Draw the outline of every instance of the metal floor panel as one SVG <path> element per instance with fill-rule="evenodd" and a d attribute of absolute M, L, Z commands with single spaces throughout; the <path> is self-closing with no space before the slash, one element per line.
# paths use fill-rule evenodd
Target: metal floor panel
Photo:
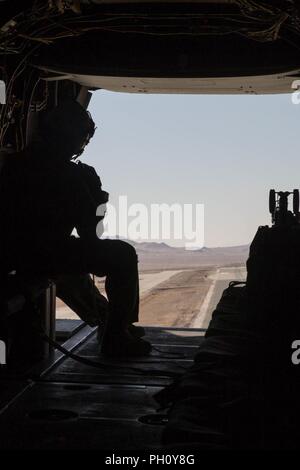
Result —
<path fill-rule="evenodd" d="M 56 322 L 56 340 L 61 341 L 63 341 L 69 338 L 83 327 L 84 323 L 84 322 L 80 320 L 66 319 L 68 320 L 61 319 L 57 319 Z"/>
<path fill-rule="evenodd" d="M 8 407 L 10 403 L 11 403 L 18 399 L 18 398 L 27 388 L 31 386 L 31 382 L 24 380 L 18 380 L 13 378 L 11 379 L 6 379 L 0 380 L 0 413 Z"/>
<path fill-rule="evenodd" d="M 86 337 L 75 351 L 79 355 L 94 361 L 101 361 L 108 367 L 104 370 L 89 366 L 67 358 L 56 364 L 45 373 L 40 375 L 23 394 L 16 397 L 0 416 L 1 449 L 100 449 L 139 450 L 159 448 L 161 434 L 165 424 L 151 424 L 140 421 L 145 416 L 152 415 L 157 416 L 158 406 L 154 398 L 155 394 L 172 381 L 170 373 L 183 373 L 191 364 L 198 347 L 203 338 L 203 331 L 165 328 L 146 328 L 147 337 L 159 351 L 154 350 L 150 358 L 138 358 L 134 360 L 108 360 L 101 357 L 95 334 Z M 139 369 L 139 373 L 132 372 L 131 368 Z"/>
<path fill-rule="evenodd" d="M 56 367 L 53 371 L 46 375 L 45 380 L 65 381 L 68 380 L 78 382 L 106 383 L 129 384 L 140 384 L 160 386 L 165 386 L 173 379 L 169 375 L 183 373 L 192 363 L 193 358 L 203 338 L 203 332 L 198 330 L 191 330 L 163 328 L 146 328 L 147 335 L 144 338 L 149 340 L 155 348 L 149 357 L 142 358 L 114 359 L 106 359 L 99 354 L 99 346 L 95 334 L 79 348 L 76 350 L 76 354 L 95 362 L 100 361 L 107 367 L 103 369 L 91 367 L 77 362 L 72 359 L 66 359 Z M 132 372 L 131 368 L 138 369 L 136 373 Z"/>
<path fill-rule="evenodd" d="M 133 387 L 102 385 L 96 385 L 92 384 L 88 386 L 50 383 L 37 383 L 6 411 L 0 418 L 1 428 L 6 430 L 2 434 L 0 449 L 44 449 L 48 448 L 81 449 L 107 449 L 118 446 L 130 449 L 142 449 L 146 446 L 159 446 L 160 430 L 158 426 L 144 424 L 138 421 L 140 417 L 155 413 L 156 409 L 156 403 L 152 397 L 159 389 L 151 387 Z"/>

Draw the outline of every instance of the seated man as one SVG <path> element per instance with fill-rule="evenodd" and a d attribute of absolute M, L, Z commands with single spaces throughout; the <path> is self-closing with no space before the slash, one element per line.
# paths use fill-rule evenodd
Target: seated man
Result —
<path fill-rule="evenodd" d="M 107 194 L 101 189 L 101 182 L 94 169 L 81 163 L 73 163 L 74 156 L 80 155 L 95 131 L 95 126 L 88 112 L 75 101 L 70 101 L 47 112 L 40 120 L 39 135 L 24 151 L 8 156 L 0 176 L 0 200 L 6 202 L 0 207 L 1 226 L 0 231 L 1 253 L 1 263 L 5 265 L 7 271 L 15 270 L 22 275 L 40 275 L 55 279 L 66 276 L 94 274 L 98 276 L 106 276 L 106 291 L 108 299 L 108 314 L 101 349 L 104 354 L 110 356 L 134 356 L 147 355 L 151 350 L 151 345 L 139 337 L 138 330 L 131 325 L 138 320 L 139 297 L 137 257 L 134 247 L 120 240 L 98 239 L 96 233 L 97 218 L 96 213 L 97 206 L 107 200 Z M 75 227 L 79 237 L 71 236 Z"/>

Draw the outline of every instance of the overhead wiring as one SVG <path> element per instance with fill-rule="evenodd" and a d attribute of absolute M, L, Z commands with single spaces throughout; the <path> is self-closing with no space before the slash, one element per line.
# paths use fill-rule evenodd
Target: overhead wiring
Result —
<path fill-rule="evenodd" d="M 166 35 L 173 34 L 188 34 L 192 35 L 240 33 L 249 37 L 259 38 L 267 40 L 276 39 L 281 26 L 291 17 L 293 3 L 289 2 L 290 7 L 289 11 L 283 9 L 267 6 L 263 3 L 245 0 L 235 0 L 234 4 L 240 9 L 235 12 L 221 13 L 199 13 L 157 14 L 125 13 L 121 14 L 107 13 L 96 13 L 88 15 L 64 15 L 53 10 L 41 9 L 36 11 L 33 18 L 28 12 L 23 15 L 22 19 L 18 24 L 18 16 L 12 19 L 5 28 L 0 28 L 0 48 L 7 53 L 11 51 L 18 52 L 22 51 L 26 42 L 39 42 L 47 46 L 53 41 L 83 34 L 90 31 L 107 30 L 105 24 L 109 24 L 109 31 L 116 32 Z M 52 29 L 52 34 L 48 34 Z"/>
<path fill-rule="evenodd" d="M 226 37 L 230 35 L 238 35 L 249 40 L 260 42 L 270 42 L 282 39 L 293 44 L 293 35 L 300 36 L 300 29 L 299 8 L 294 0 L 284 0 L 274 3 L 265 1 L 249 0 L 233 0 L 229 7 L 221 10 L 208 8 L 204 11 L 174 13 L 160 10 L 156 13 L 148 10 L 143 12 L 133 10 L 129 12 L 100 11 L 71 1 L 65 2 L 53 0 L 46 1 L 39 0 L 34 2 L 33 7 L 20 12 L 0 27 L 0 54 L 6 57 L 20 55 L 21 59 L 14 67 L 6 84 L 7 94 L 6 105 L 1 106 L 0 119 L 0 146 L 13 119 L 12 115 L 19 109 L 20 104 L 13 94 L 16 83 L 31 65 L 33 56 L 58 41 L 62 41 L 98 32 L 114 34 L 141 35 L 152 37 L 178 37 L 183 36 L 198 37 L 205 36 Z M 21 134 L 21 147 L 23 139 Z"/>

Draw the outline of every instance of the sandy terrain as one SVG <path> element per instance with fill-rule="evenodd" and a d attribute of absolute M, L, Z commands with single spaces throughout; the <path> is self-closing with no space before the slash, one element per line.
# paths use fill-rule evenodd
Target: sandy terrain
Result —
<path fill-rule="evenodd" d="M 215 272 L 209 275 L 210 287 L 201 305 L 201 307 L 198 313 L 195 317 L 193 322 L 191 323 L 191 327 L 198 328 L 207 328 L 212 314 L 220 299 L 225 288 L 226 289 L 231 281 L 242 281 L 242 282 L 246 280 L 246 269 L 243 265 L 243 267 L 229 267 L 217 268 Z"/>
<path fill-rule="evenodd" d="M 141 298 L 148 293 L 151 289 L 167 280 L 171 277 L 181 272 L 172 270 L 168 271 L 144 272 L 140 273 L 140 290 Z M 56 318 L 59 319 L 78 319 L 77 315 L 73 312 L 59 299 L 57 299 Z M 99 289 L 105 296 L 104 279 L 100 279 L 96 279 L 96 284 Z"/>
<path fill-rule="evenodd" d="M 166 281 L 158 285 L 141 298 L 140 322 L 145 325 L 152 325 L 184 327 L 190 327 L 198 313 L 201 307 L 203 301 L 209 289 L 211 282 L 208 277 L 211 271 L 204 269 L 198 269 L 194 270 L 188 270 L 182 271 L 173 276 Z"/>
<path fill-rule="evenodd" d="M 141 303 L 140 314 L 140 323 L 146 325 L 203 328 L 207 327 L 213 311 L 221 297 L 223 291 L 228 285 L 231 280 L 245 280 L 246 275 L 245 264 L 249 246 L 207 249 L 189 252 L 183 249 L 172 248 L 164 244 L 147 243 L 135 245 L 139 256 Z M 71 311 L 58 299 L 57 304 L 57 318 L 77 319 L 78 317 Z M 103 279 L 96 279 L 96 284 L 102 293 L 105 292 Z"/>
<path fill-rule="evenodd" d="M 149 272 L 140 273 L 141 302 L 140 307 L 140 323 L 144 325 L 179 327 L 206 328 L 210 320 L 213 311 L 220 299 L 223 291 L 232 280 L 245 280 L 246 274 L 245 267 L 212 267 L 206 268 Z M 75 319 L 79 318 L 58 299 L 57 306 L 57 318 Z M 97 279 L 97 285 L 104 294 L 104 283 L 103 279 Z"/>
<path fill-rule="evenodd" d="M 169 270 L 171 271 L 165 271 L 150 273 L 143 273 L 145 272 L 140 273 L 140 291 L 141 297 L 156 286 L 159 285 L 170 278 L 171 277 L 180 272 L 179 270 L 175 271 Z"/>

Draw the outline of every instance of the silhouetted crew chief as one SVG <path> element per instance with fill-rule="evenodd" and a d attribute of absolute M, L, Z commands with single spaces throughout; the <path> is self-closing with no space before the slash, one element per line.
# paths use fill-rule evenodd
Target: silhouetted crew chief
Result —
<path fill-rule="evenodd" d="M 22 152 L 8 157 L 0 176 L 0 197 L 7 202 L 2 208 L 2 223 L 0 233 L 7 269 L 27 275 L 38 275 L 56 278 L 62 275 L 68 275 L 93 273 L 98 276 L 106 276 L 106 290 L 108 298 L 108 316 L 101 348 L 103 353 L 111 356 L 136 355 L 148 355 L 151 349 L 150 343 L 139 338 L 130 324 L 138 320 L 138 307 L 139 301 L 137 256 L 134 248 L 127 243 L 119 240 L 98 239 L 96 235 L 96 226 L 99 220 L 96 215 L 96 210 L 99 205 L 107 200 L 107 194 L 102 189 L 100 180 L 93 167 L 72 161 L 73 157 L 80 155 L 94 133 L 95 127 L 89 113 L 75 101 L 70 101 L 48 111 L 40 120 L 39 137 Z M 75 227 L 79 237 L 70 235 Z"/>

